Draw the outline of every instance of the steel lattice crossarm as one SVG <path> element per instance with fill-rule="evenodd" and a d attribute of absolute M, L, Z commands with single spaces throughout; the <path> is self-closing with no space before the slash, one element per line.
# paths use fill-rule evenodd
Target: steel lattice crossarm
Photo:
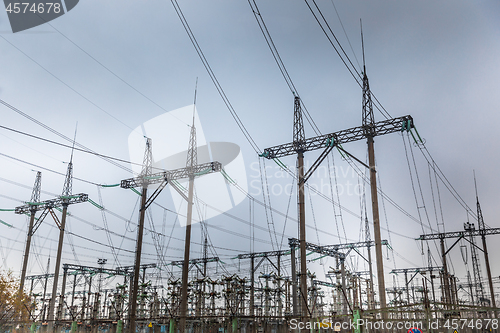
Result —
<path fill-rule="evenodd" d="M 26 276 L 25 280 L 35 280 L 49 278 L 53 278 L 54 276 L 54 274 L 52 273 L 50 274 L 44 274 L 38 275 Z"/>
<path fill-rule="evenodd" d="M 370 275 L 370 271 L 347 271 L 346 274 L 359 277 L 363 275 Z M 336 271 L 333 270 L 328 272 L 325 276 L 331 279 L 331 278 L 335 277 L 336 274 L 340 274 L 341 273 L 340 269 Z M 331 267 L 330 267 L 330 268 L 334 269 Z"/>
<path fill-rule="evenodd" d="M 24 214 L 31 213 L 33 206 L 36 206 L 38 210 L 50 209 L 60 207 L 64 205 L 69 205 L 88 201 L 88 194 L 79 193 L 81 194 L 76 194 L 68 196 L 61 196 L 55 199 L 52 199 L 41 202 L 31 203 L 26 201 L 26 205 L 20 206 L 15 208 L 15 214 Z"/>
<path fill-rule="evenodd" d="M 332 283 L 318 280 L 313 280 L 313 282 L 315 285 L 319 285 L 329 287 L 335 288 L 339 286 Z"/>
<path fill-rule="evenodd" d="M 136 266 L 130 265 L 132 266 L 127 266 L 117 267 L 116 270 L 120 274 L 124 274 L 122 273 L 128 274 L 132 273 L 134 271 L 135 267 Z M 156 268 L 157 267 L 156 263 L 152 263 L 150 264 L 144 264 L 140 265 L 140 269 Z"/>
<path fill-rule="evenodd" d="M 413 122 L 413 118 L 409 115 L 381 121 L 374 124 L 373 127 L 360 126 L 324 135 L 322 135 L 307 139 L 299 143 L 300 147 L 297 146 L 297 143 L 292 142 L 285 144 L 267 148 L 263 152 L 262 156 L 269 159 L 282 157 L 296 154 L 298 149 L 304 152 L 328 147 L 337 146 L 345 143 L 357 141 L 364 139 L 370 136 L 372 137 L 406 130 L 414 127 Z"/>
<path fill-rule="evenodd" d="M 396 274 L 401 273 L 420 273 L 438 271 L 440 271 L 444 268 L 441 266 L 437 266 L 439 267 L 431 267 L 411 268 L 407 268 L 393 269 L 390 273 Z"/>
<path fill-rule="evenodd" d="M 262 252 L 248 253 L 240 254 L 236 257 L 234 258 L 241 259 L 248 259 L 262 257 L 270 257 L 287 255 L 291 253 L 291 250 L 283 250 L 279 251 L 272 251 Z"/>
<path fill-rule="evenodd" d="M 448 232 L 444 233 L 428 234 L 422 235 L 416 240 L 435 240 L 449 238 L 455 238 L 459 237 L 472 236 L 491 235 L 500 234 L 500 228 L 489 228 L 483 229 L 466 231 Z"/>
<path fill-rule="evenodd" d="M 109 269 L 98 267 L 83 266 L 79 265 L 69 264 L 63 264 L 63 267 L 64 271 L 75 272 L 94 274 L 102 273 L 114 276 L 115 275 L 124 275 L 124 273 L 123 272 L 116 269 Z"/>
<path fill-rule="evenodd" d="M 338 251 L 339 250 L 350 249 L 364 247 L 370 247 L 375 245 L 375 241 L 365 241 L 361 242 L 349 243 L 342 244 L 326 245 L 322 247 L 333 249 Z M 382 239 L 381 244 L 390 247 L 387 240 L 383 240 Z"/>
<path fill-rule="evenodd" d="M 391 287 L 386 288 L 386 291 L 394 293 L 394 292 L 399 293 L 401 293 L 406 292 L 409 288 L 416 291 L 417 292 L 424 292 L 424 290 L 423 286 L 417 285 L 413 286 L 405 287 L 407 286 L 397 287 Z"/>
<path fill-rule="evenodd" d="M 120 186 L 123 188 L 130 188 L 139 187 L 143 186 L 145 180 L 147 184 L 152 184 L 161 183 L 165 181 L 167 183 L 170 181 L 174 180 L 187 178 L 191 175 L 200 176 L 209 173 L 214 172 L 218 172 L 222 170 L 222 164 L 219 162 L 208 162 L 201 164 L 197 165 L 191 168 L 182 168 L 173 170 L 165 171 L 158 173 L 153 174 L 145 179 L 142 177 L 138 177 L 122 180 Z"/>
<path fill-rule="evenodd" d="M 189 260 L 189 264 L 191 265 L 191 264 L 195 265 L 201 263 L 219 262 L 220 261 L 219 257 L 211 257 L 209 258 L 198 258 Z M 172 265 L 176 266 L 180 266 L 184 265 L 184 260 L 180 260 L 176 261 L 172 261 L 171 264 Z"/>
<path fill-rule="evenodd" d="M 329 248 L 306 242 L 305 246 L 307 250 L 317 253 L 344 260 L 346 256 L 345 254 Z M 300 242 L 298 239 L 294 238 L 289 238 L 289 245 L 293 250 L 293 248 L 297 248 L 300 246 Z"/>

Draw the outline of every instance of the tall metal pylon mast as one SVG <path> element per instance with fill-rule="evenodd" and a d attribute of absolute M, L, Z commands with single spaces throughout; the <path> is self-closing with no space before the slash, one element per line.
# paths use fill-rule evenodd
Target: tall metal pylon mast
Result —
<path fill-rule="evenodd" d="M 63 209 L 61 223 L 59 229 L 60 230 L 58 248 L 56 259 L 54 277 L 52 295 L 51 300 L 49 306 L 49 321 L 53 319 L 54 315 L 55 307 L 55 303 L 58 284 L 58 280 L 61 262 L 62 250 L 63 245 L 65 228 L 68 204 L 67 199 L 72 193 L 72 182 L 73 166 L 72 162 L 73 152 L 68 166 L 65 181 L 63 188 L 62 195 L 63 201 L 62 205 Z"/>
<path fill-rule="evenodd" d="M 59 227 L 60 232 L 56 260 L 54 276 L 52 294 L 49 306 L 48 319 L 52 326 L 53 324 L 54 315 L 55 309 L 55 304 L 58 285 L 58 281 L 61 264 L 62 249 L 64 240 L 65 228 L 66 223 L 67 211 L 72 195 L 73 166 L 72 160 L 73 158 L 73 151 L 72 149 L 70 161 L 68 165 L 66 176 L 61 197 L 63 210 L 62 211 L 62 217 L 60 222 Z M 58 219 L 51 209 L 50 211 L 54 219 Z M 61 295 L 61 299 L 60 301 L 62 307 L 64 295 Z M 75 131 L 75 139 L 76 137 L 76 129 Z"/>
<path fill-rule="evenodd" d="M 306 261 L 302 243 L 305 243 L 305 233 L 304 196 L 304 185 L 321 163 L 335 147 L 370 169 L 370 177 L 373 218 L 379 292 L 381 308 L 386 308 L 385 284 L 382 257 L 382 249 L 379 218 L 374 149 L 373 145 L 374 137 L 386 134 L 404 131 L 410 131 L 414 126 L 412 117 L 408 115 L 403 117 L 388 119 L 375 123 L 374 120 L 370 89 L 365 71 L 363 75 L 363 115 L 362 126 L 352 128 L 310 138 L 305 138 L 299 110 L 300 100 L 297 96 L 295 97 L 294 122 L 294 135 L 293 142 L 264 149 L 264 151 L 260 156 L 269 159 L 274 159 L 297 154 L 298 190 L 299 218 L 299 233 L 301 245 L 301 273 L 306 273 Z M 367 139 L 368 145 L 369 167 L 344 149 L 341 144 L 362 140 Z M 306 173 L 304 169 L 303 156 L 304 152 L 323 149 L 323 151 Z M 301 288 L 307 291 L 306 278 L 301 277 Z M 302 316 L 306 316 L 308 308 L 301 308 Z"/>
<path fill-rule="evenodd" d="M 58 247 L 58 253 L 56 261 L 55 274 L 52 297 L 49 303 L 48 314 L 48 320 L 52 322 L 54 315 L 55 303 L 62 251 L 66 221 L 67 209 L 69 205 L 88 201 L 88 195 L 83 193 L 77 194 L 72 194 L 72 157 L 66 174 L 62 195 L 54 199 L 51 199 L 40 202 L 29 202 L 25 205 L 14 208 L 16 214 L 27 214 L 37 210 L 44 210 L 37 220 L 33 216 L 34 221 L 28 232 L 28 238 L 30 239 L 44 220 L 46 216 L 50 213 L 60 231 Z M 61 222 L 53 210 L 53 208 L 63 207 L 62 219 Z M 26 267 L 29 253 L 29 248 L 25 255 L 26 266 L 23 262 L 23 267 Z M 61 295 L 61 303 L 63 295 Z"/>
<path fill-rule="evenodd" d="M 374 143 L 375 129 L 375 125 L 372 100 L 368 77 L 367 78 L 364 51 L 364 43 L 361 29 L 363 56 L 363 88 L 362 111 L 362 126 L 364 129 L 367 140 L 371 190 L 372 210 L 375 244 L 377 271 L 378 286 L 380 305 L 382 309 L 386 307 L 385 278 L 384 279 L 383 260 L 379 214 L 377 184 L 375 161 Z"/>
<path fill-rule="evenodd" d="M 304 157 L 305 129 L 304 129 L 301 104 L 299 96 L 295 96 L 294 101 L 294 119 L 293 142 L 297 156 L 298 189 L 298 199 L 299 235 L 300 271 L 299 277 L 300 281 L 300 312 L 303 317 L 307 317 L 308 312 L 307 307 L 307 277 L 306 254 L 306 242 L 305 219 L 305 199 L 304 184 L 305 186 Z"/>
<path fill-rule="evenodd" d="M 368 80 L 366 73 L 366 69 L 364 69 L 363 78 L 363 126 L 367 139 L 370 174 L 371 195 L 372 205 L 372 211 L 374 231 L 377 272 L 378 286 L 380 305 L 381 309 L 386 307 L 385 281 L 384 278 L 383 260 L 380 225 L 378 201 L 377 183 L 375 162 L 374 141 L 374 119 L 372 103 Z"/>
<path fill-rule="evenodd" d="M 481 270 L 479 260 L 477 254 L 476 246 L 473 235 L 469 234 L 469 239 L 471 251 L 471 257 L 473 269 L 474 281 L 474 285 L 476 300 L 477 304 L 481 306 L 485 306 L 484 290 L 483 287 Z M 468 223 L 464 223 L 464 229 L 467 231 L 471 231 L 475 230 L 474 224 Z"/>
<path fill-rule="evenodd" d="M 222 167 L 221 163 L 217 162 L 209 162 L 196 165 L 189 169 L 183 168 L 168 171 L 164 171 L 152 174 L 152 146 L 151 139 L 148 139 L 142 172 L 138 177 L 122 180 L 120 186 L 125 189 L 138 187 L 142 187 L 141 202 L 138 230 L 138 237 L 136 243 L 136 252 L 134 268 L 134 280 L 133 289 L 131 292 L 131 302 L 133 297 L 137 299 L 141 252 L 142 248 L 142 239 L 144 224 L 145 212 L 167 185 L 169 183 L 174 180 L 189 178 L 191 174 L 195 175 L 200 173 L 207 174 L 220 171 Z M 136 329 L 136 322 L 135 324 L 137 303 L 133 301 L 129 309 L 129 325 L 128 332 L 135 333 Z M 152 184 L 160 184 L 157 188 L 148 199 L 147 195 L 147 187 Z M 185 200 L 189 201 L 182 191 L 172 183 L 173 187 Z"/>
<path fill-rule="evenodd" d="M 477 184 L 475 175 L 474 171 L 474 179 L 476 196 L 476 200 L 477 214 L 479 231 L 481 235 L 482 242 L 485 261 L 489 286 L 489 290 L 491 299 L 491 304 L 489 305 L 496 308 L 496 304 L 494 291 L 491 273 L 491 271 L 488 252 L 486 242 L 486 228 L 481 208 L 478 197 Z"/>
<path fill-rule="evenodd" d="M 305 245 L 305 222 L 304 199 L 304 185 L 317 168 L 331 151 L 335 147 L 362 164 L 366 165 L 343 148 L 341 144 L 367 139 L 369 151 L 371 190 L 372 195 L 373 219 L 375 234 L 375 242 L 377 266 L 377 271 L 379 279 L 379 292 L 381 300 L 381 308 L 385 307 L 385 287 L 383 271 L 382 252 L 378 207 L 374 153 L 373 146 L 373 137 L 408 130 L 414 127 L 412 116 L 407 115 L 402 117 L 389 119 L 374 123 L 368 123 L 362 126 L 352 128 L 331 133 L 310 138 L 303 139 L 299 136 L 301 132 L 294 130 L 298 135 L 295 137 L 293 142 L 271 147 L 265 149 L 261 156 L 268 159 L 274 159 L 297 154 L 299 221 L 299 235 L 301 243 L 301 268 L 304 272 L 306 265 L 305 250 L 302 249 L 302 241 Z M 303 165 L 303 154 L 307 151 L 320 150 L 324 150 L 312 165 L 306 173 Z M 301 288 L 307 290 L 306 279 L 301 279 Z M 302 307 L 301 312 L 302 316 L 307 316 L 308 311 L 307 307 Z M 295 96 L 295 106 L 301 101 Z M 296 126 L 298 130 L 302 126 Z M 366 119 L 370 119 L 369 115 Z M 303 305 L 307 302 L 302 302 Z"/>
<path fill-rule="evenodd" d="M 150 138 L 146 138 L 146 147 L 143 162 L 143 168 L 138 178 L 141 188 L 142 186 L 141 201 L 141 206 L 139 215 L 139 223 L 137 233 L 135 256 L 134 271 L 132 285 L 132 291 L 130 296 L 129 317 L 129 332 L 135 332 L 135 325 L 137 305 L 137 299 L 139 280 L 140 267 L 143 237 L 145 215 L 147 207 L 147 192 L 148 186 L 152 177 L 152 165 L 153 161 L 152 154 L 152 142 Z M 122 186 L 123 188 L 123 181 Z"/>
<path fill-rule="evenodd" d="M 186 320 L 188 303 L 187 296 L 187 289 L 189 269 L 190 245 L 192 216 L 194 181 L 195 175 L 193 171 L 197 165 L 197 147 L 195 121 L 195 115 L 193 109 L 193 120 L 191 128 L 189 144 L 187 156 L 186 167 L 189 175 L 188 196 L 187 216 L 186 227 L 184 261 L 182 273 L 181 296 L 180 321 L 180 332 L 184 333 L 186 329 Z"/>
<path fill-rule="evenodd" d="M 40 201 L 41 183 L 41 173 L 42 172 L 38 171 L 36 177 L 34 185 L 32 192 L 30 203 L 33 203 L 30 207 L 30 218 L 28 227 L 28 231 L 26 245 L 24 255 L 23 264 L 21 274 L 20 286 L 19 291 L 19 295 L 21 295 L 24 288 L 27 267 L 28 263 L 31 240 L 34 233 L 34 227 L 35 215 L 38 209 L 38 205 L 35 205 Z"/>

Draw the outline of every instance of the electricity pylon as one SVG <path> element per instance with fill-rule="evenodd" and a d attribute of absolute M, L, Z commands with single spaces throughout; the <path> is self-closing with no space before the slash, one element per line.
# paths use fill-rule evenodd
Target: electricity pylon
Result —
<path fill-rule="evenodd" d="M 374 123 L 373 118 L 373 112 L 370 93 L 366 74 L 364 74 L 363 97 L 363 126 L 356 127 L 306 139 L 304 133 L 300 98 L 296 95 L 294 103 L 294 136 L 292 142 L 265 149 L 261 156 L 270 159 L 274 159 L 297 154 L 299 223 L 300 261 L 300 283 L 301 293 L 307 292 L 306 259 L 305 209 L 304 186 L 306 182 L 331 151 L 335 147 L 366 166 L 366 165 L 343 149 L 341 144 L 367 139 L 368 143 L 369 162 L 370 176 L 375 244 L 380 303 L 382 308 L 386 307 L 385 288 L 382 255 L 382 243 L 380 231 L 376 178 L 374 149 L 373 142 L 374 137 L 410 129 L 414 127 L 413 120 L 410 115 L 385 120 Z M 303 160 L 304 152 L 321 149 L 324 150 L 306 173 Z M 302 297 L 301 315 L 307 317 L 307 306 L 306 298 Z"/>
<path fill-rule="evenodd" d="M 143 165 L 143 169 L 141 173 L 138 177 L 122 180 L 120 186 L 123 188 L 142 187 L 142 196 L 140 209 L 138 231 L 136 243 L 136 249 L 132 290 L 130 300 L 131 304 L 129 308 L 129 332 L 135 333 L 136 329 L 136 320 L 137 298 L 142 245 L 144 226 L 145 212 L 154 201 L 169 182 L 179 179 L 188 178 L 198 174 L 206 174 L 219 171 L 223 168 L 220 162 L 211 162 L 193 165 L 189 167 L 156 173 L 152 173 L 153 158 L 152 153 L 152 143 L 151 139 L 147 138 L 146 143 L 146 150 Z M 149 185 L 160 184 L 149 198 L 147 196 L 147 190 Z M 193 201 L 186 197 L 174 184 L 173 188 L 179 192 L 190 204 Z M 186 266 L 187 262 L 183 264 Z"/>
<path fill-rule="evenodd" d="M 62 250 L 64 239 L 67 211 L 69 205 L 88 201 L 88 195 L 83 193 L 72 195 L 73 163 L 72 165 L 73 152 L 72 152 L 65 179 L 62 195 L 57 198 L 48 200 L 41 202 L 30 202 L 23 206 L 15 207 L 15 214 L 31 214 L 30 220 L 34 219 L 34 213 L 38 210 L 43 210 L 41 216 L 32 225 L 31 221 L 28 230 L 28 237 L 31 242 L 31 237 L 36 231 L 46 216 L 50 213 L 54 220 L 60 231 L 56 261 L 53 284 L 52 295 L 49 303 L 48 314 L 48 320 L 53 326 L 54 313 L 58 282 L 61 260 Z M 28 260 L 29 252 L 28 244 L 26 244 L 25 258 L 23 264 L 23 271 L 25 271 Z M 61 222 L 52 209 L 62 207 L 62 217 Z M 32 195 L 32 197 L 39 200 L 39 192 L 37 195 Z M 36 192 L 37 183 L 35 183 L 35 188 L 33 194 Z M 61 298 L 65 296 L 61 295 Z"/>

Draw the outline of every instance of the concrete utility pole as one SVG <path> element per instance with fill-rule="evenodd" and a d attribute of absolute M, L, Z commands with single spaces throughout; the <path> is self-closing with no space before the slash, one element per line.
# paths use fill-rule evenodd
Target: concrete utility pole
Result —
<path fill-rule="evenodd" d="M 135 333 L 136 329 L 136 320 L 137 300 L 140 264 L 141 259 L 143 232 L 144 226 L 145 212 L 158 196 L 168 183 L 174 180 L 189 178 L 191 174 L 206 174 L 222 170 L 222 165 L 218 162 L 210 162 L 197 165 L 191 168 L 184 168 L 152 174 L 153 159 L 152 154 L 152 144 L 151 139 L 147 138 L 146 145 L 146 150 L 144 158 L 143 169 L 139 177 L 122 180 L 120 186 L 123 188 L 129 188 L 142 187 L 141 200 L 141 205 L 139 217 L 138 233 L 136 243 L 136 251 L 134 269 L 133 281 L 131 285 L 131 292 L 129 312 L 129 332 Z M 149 185 L 161 183 L 149 198 L 147 196 L 147 189 Z M 189 202 L 188 198 L 184 194 L 179 188 L 172 184 L 174 189 L 179 192 L 182 197 Z"/>

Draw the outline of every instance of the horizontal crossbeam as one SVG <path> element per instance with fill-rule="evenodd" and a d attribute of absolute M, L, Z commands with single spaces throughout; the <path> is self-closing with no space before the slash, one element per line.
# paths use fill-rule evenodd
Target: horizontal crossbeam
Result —
<path fill-rule="evenodd" d="M 189 264 L 196 264 L 203 263 L 216 262 L 220 261 L 219 257 L 211 257 L 209 258 L 198 258 L 189 260 Z M 177 261 L 172 261 L 171 264 L 175 266 L 182 265 L 184 264 L 184 260 L 179 260 Z"/>
<path fill-rule="evenodd" d="M 44 274 L 40 275 L 26 276 L 25 280 L 39 280 L 47 278 L 53 278 L 54 276 L 54 274 L 52 273 L 50 274 Z"/>
<path fill-rule="evenodd" d="M 433 240 L 449 238 L 455 238 L 459 237 L 472 236 L 491 235 L 500 234 L 500 228 L 486 228 L 488 229 L 483 229 L 467 231 L 448 232 L 444 233 L 440 233 L 420 235 L 420 237 L 416 240 Z"/>
<path fill-rule="evenodd" d="M 88 201 L 88 194 L 79 193 L 81 194 L 76 194 L 68 196 L 61 196 L 57 198 L 48 200 L 42 202 L 38 202 L 34 203 L 27 202 L 26 205 L 20 206 L 15 208 L 15 214 L 21 214 L 30 213 L 35 205 L 39 211 L 48 208 L 56 208 L 61 206 L 74 204 Z"/>
<path fill-rule="evenodd" d="M 235 258 L 240 259 L 246 259 L 262 257 L 271 257 L 287 255 L 291 253 L 291 251 L 289 250 L 283 250 L 279 251 L 272 251 L 262 252 L 250 253 L 240 254 Z"/>
<path fill-rule="evenodd" d="M 337 251 L 333 249 L 330 249 L 324 246 L 321 246 L 314 244 L 306 242 L 305 247 L 306 245 L 306 250 L 321 254 L 327 255 L 331 257 L 338 258 L 342 260 L 346 259 L 345 258 L 345 254 Z M 290 238 L 288 239 L 289 243 L 289 245 L 293 250 L 293 248 L 297 248 L 300 246 L 300 242 L 298 239 L 294 238 Z"/>
<path fill-rule="evenodd" d="M 329 287 L 335 288 L 339 286 L 337 285 L 332 283 L 319 280 L 313 280 L 314 285 L 319 285 Z"/>
<path fill-rule="evenodd" d="M 85 266 L 70 264 L 63 264 L 63 269 L 64 271 L 73 272 L 78 272 L 82 273 L 95 274 L 102 273 L 112 275 L 123 275 L 123 272 L 121 272 L 115 269 L 105 269 L 107 268 Z"/>
<path fill-rule="evenodd" d="M 141 187 L 145 185 L 149 185 L 154 184 L 175 180 L 188 178 L 190 175 L 199 176 L 203 175 L 207 173 L 217 172 L 222 169 L 222 164 L 219 162 L 208 162 L 191 167 L 187 168 L 183 168 L 156 173 L 146 178 L 142 177 L 138 177 L 122 180 L 120 186 L 123 188 L 130 188 Z"/>
<path fill-rule="evenodd" d="M 116 271 L 120 272 L 120 274 L 123 272 L 128 273 L 132 273 L 135 268 L 134 264 L 130 266 L 126 266 L 118 267 L 117 266 Z M 150 264 L 144 264 L 140 265 L 140 269 L 156 268 L 157 267 L 156 263 L 152 263 Z"/>
<path fill-rule="evenodd" d="M 348 243 L 342 244 L 326 245 L 322 247 L 332 249 L 339 251 L 337 250 L 351 249 L 363 247 L 368 247 L 375 246 L 375 242 L 373 241 L 364 241 L 362 242 Z M 389 245 L 387 240 L 382 240 L 380 244 L 388 246 Z"/>
<path fill-rule="evenodd" d="M 441 266 L 439 267 L 431 267 L 411 268 L 407 268 L 393 269 L 390 273 L 396 274 L 401 273 L 420 273 L 437 271 L 441 271 L 443 267 Z"/>
<path fill-rule="evenodd" d="M 307 139 L 299 144 L 293 142 L 264 149 L 262 156 L 269 159 L 278 158 L 295 154 L 299 151 L 303 152 L 321 149 L 331 146 L 337 146 L 342 144 L 361 140 L 367 138 L 368 136 L 373 137 L 406 130 L 413 127 L 413 120 L 411 116 L 406 116 L 380 121 L 369 127 L 365 126 L 360 126 L 336 132 Z"/>

